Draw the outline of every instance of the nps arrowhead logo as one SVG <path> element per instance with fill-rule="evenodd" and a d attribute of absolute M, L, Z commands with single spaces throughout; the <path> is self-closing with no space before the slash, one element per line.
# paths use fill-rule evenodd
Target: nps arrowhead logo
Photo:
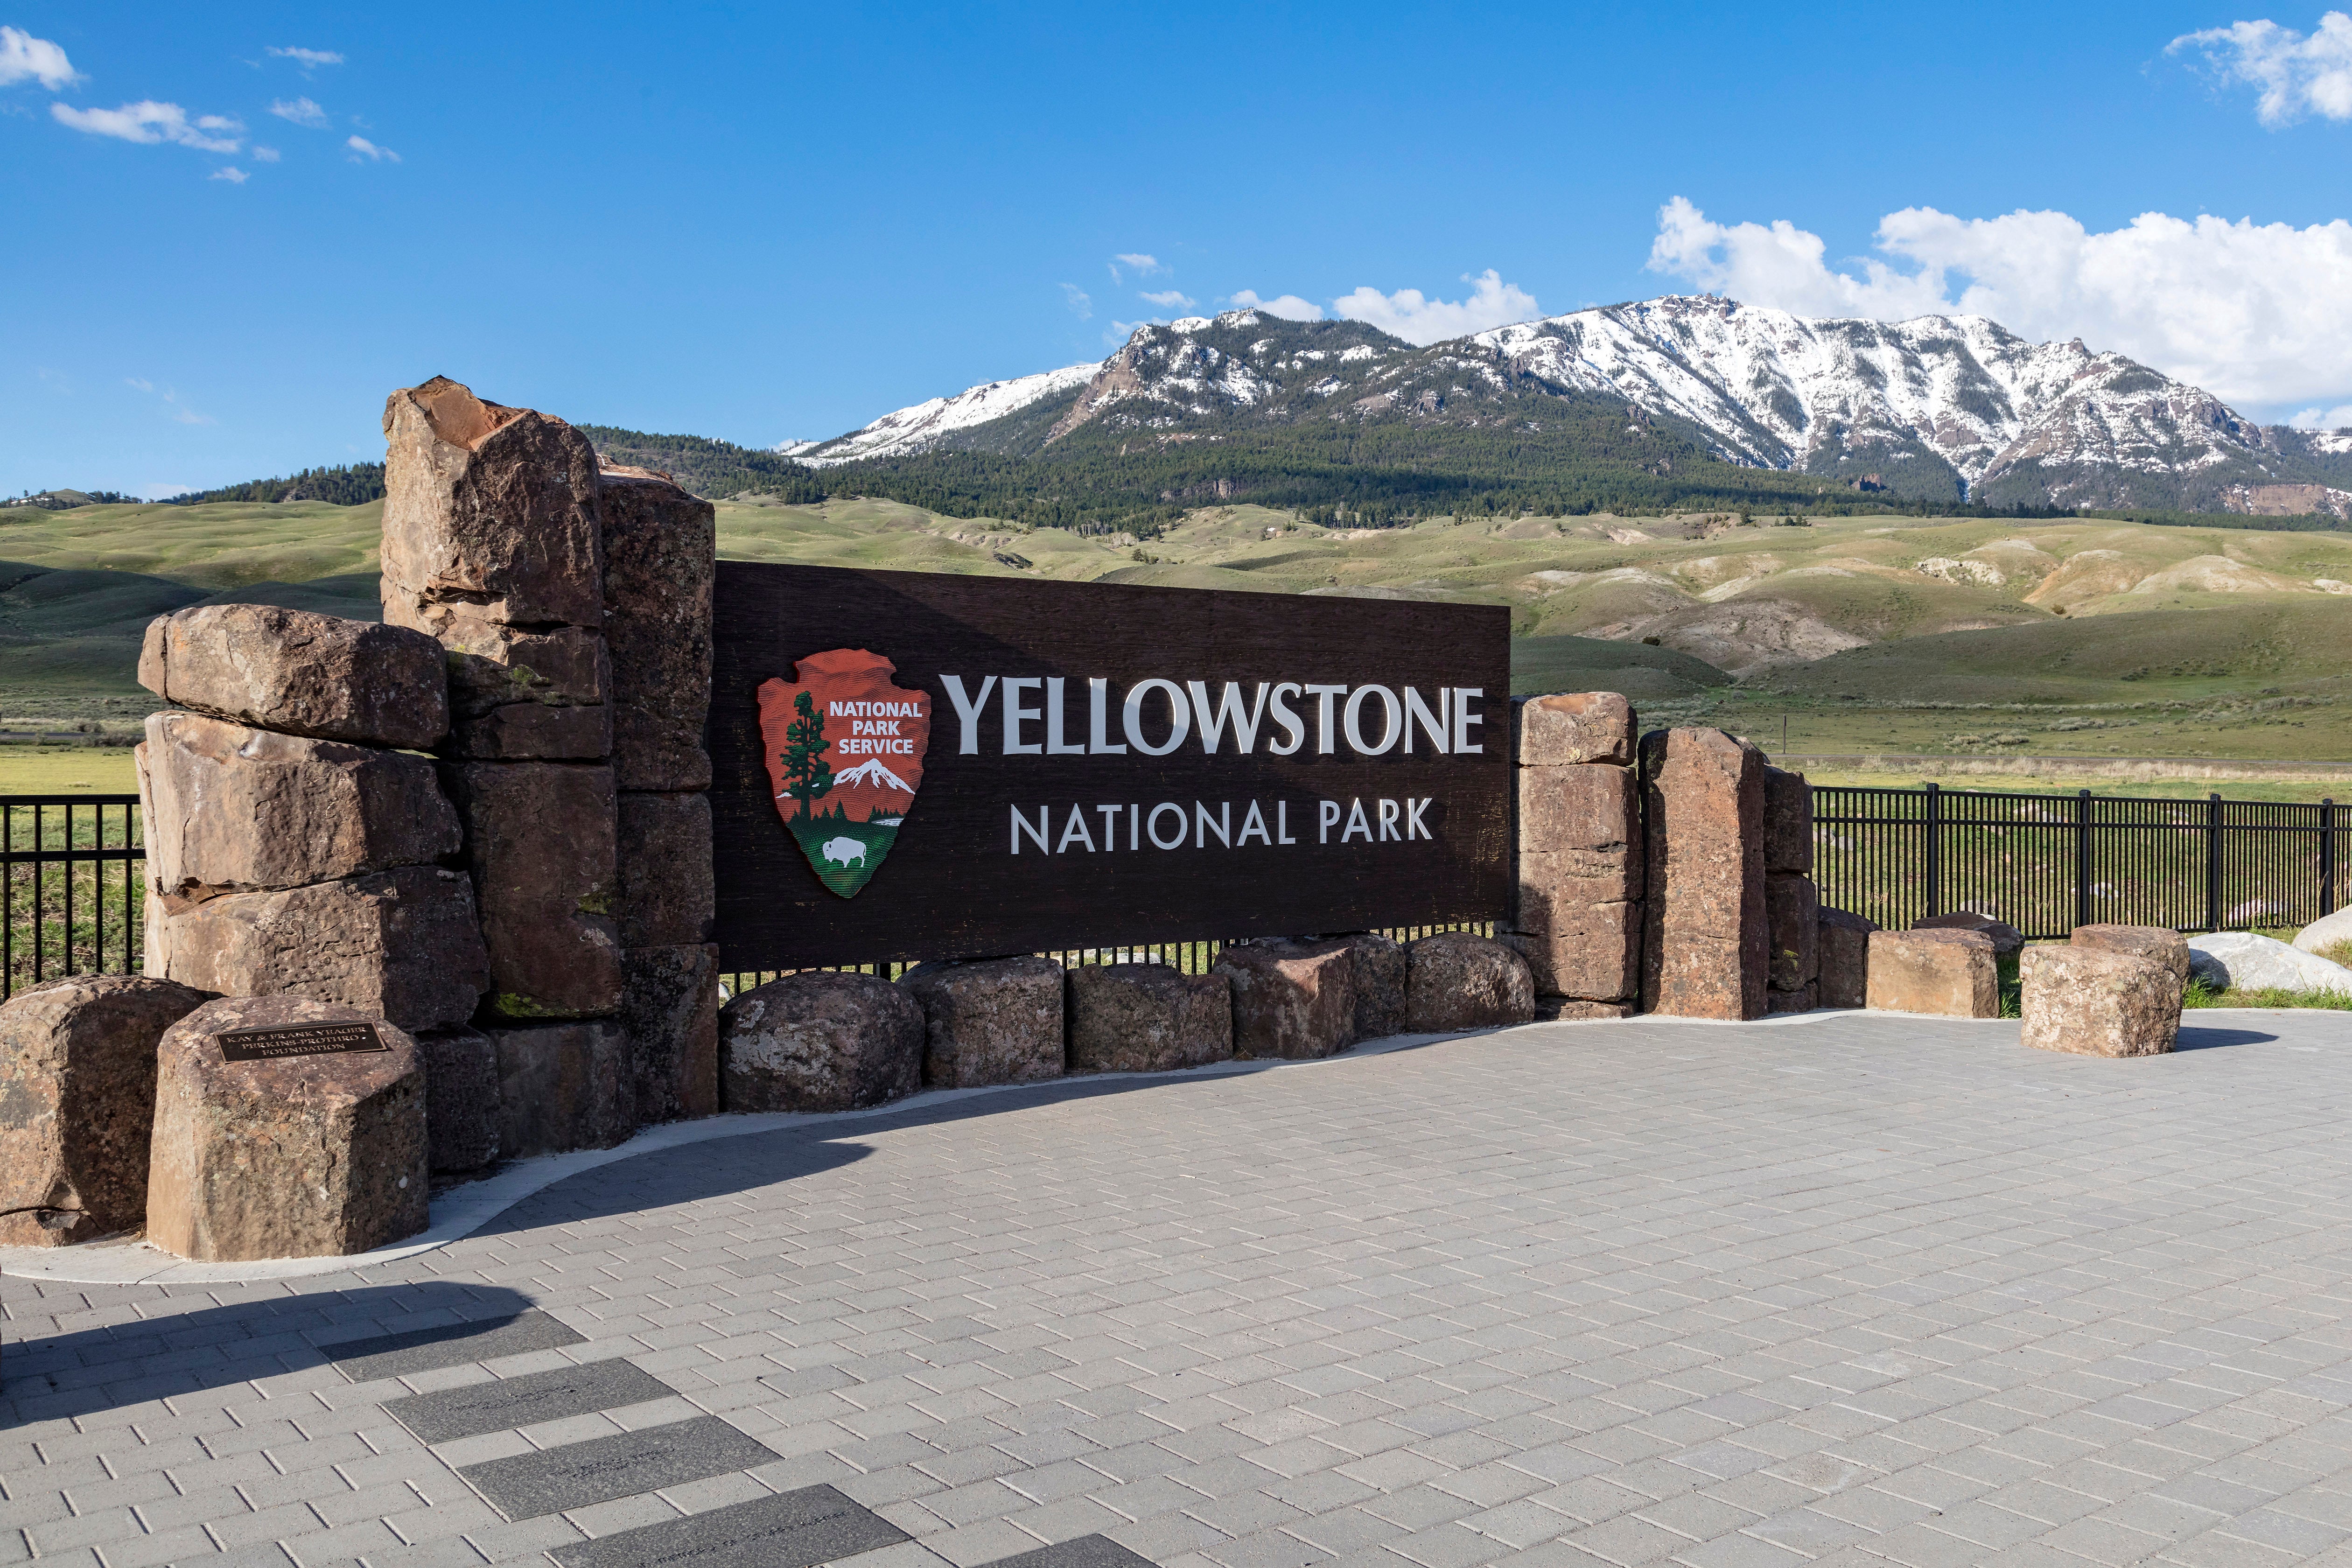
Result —
<path fill-rule="evenodd" d="M 772 677 L 757 692 L 761 723 L 775 806 L 822 883 L 847 899 L 862 889 L 888 853 L 919 786 L 929 730 L 930 697 L 892 685 L 893 662 L 862 649 L 834 649 L 797 660 L 793 683 Z"/>

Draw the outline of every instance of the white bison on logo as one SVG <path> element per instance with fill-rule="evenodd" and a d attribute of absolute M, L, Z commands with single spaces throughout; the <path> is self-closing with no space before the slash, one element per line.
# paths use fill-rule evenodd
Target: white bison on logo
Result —
<path fill-rule="evenodd" d="M 838 837 L 821 845 L 821 853 L 826 861 L 838 863 L 845 868 L 855 862 L 862 865 L 866 853 L 866 847 L 859 841 L 846 837 Z"/>

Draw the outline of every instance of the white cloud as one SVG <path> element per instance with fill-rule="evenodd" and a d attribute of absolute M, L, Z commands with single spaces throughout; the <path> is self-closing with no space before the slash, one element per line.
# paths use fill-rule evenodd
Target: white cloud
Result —
<path fill-rule="evenodd" d="M 1877 248 L 1916 269 L 1904 273 L 1877 259 L 1862 260 L 1858 275 L 1828 268 L 1822 238 L 1786 223 L 1717 225 L 1679 196 L 1663 207 L 1649 267 L 1751 304 L 1810 314 L 1896 320 L 1931 313 L 1981 314 L 2035 342 L 2078 337 L 2094 349 L 2115 350 L 2230 400 L 2263 404 L 2341 396 L 2352 388 L 2352 224 L 2342 220 L 2304 228 L 2202 216 L 2192 221 L 2148 212 L 2113 232 L 2093 233 L 2063 212 L 2019 212 L 1990 219 L 1962 219 L 1926 207 L 1888 214 L 1876 229 Z"/>
<path fill-rule="evenodd" d="M 111 110 L 78 110 L 62 103 L 52 103 L 51 115 L 60 123 L 85 132 L 146 145 L 168 142 L 208 152 L 232 153 L 239 150 L 243 127 L 239 121 L 210 114 L 191 120 L 178 104 L 144 100 Z"/>
<path fill-rule="evenodd" d="M 2311 407 L 2294 414 L 2284 422 L 2294 428 L 2305 430 L 2334 430 L 2352 426 L 2352 403 L 2331 408 Z"/>
<path fill-rule="evenodd" d="M 277 149 L 258 145 L 250 148 L 250 154 L 254 161 L 260 163 L 275 163 L 280 161 L 281 154 Z"/>
<path fill-rule="evenodd" d="M 152 383 L 142 378 L 135 377 L 125 377 L 125 384 L 139 391 L 151 393 L 154 390 Z"/>
<path fill-rule="evenodd" d="M 1333 301 L 1333 313 L 1341 318 L 1364 321 L 1419 346 L 1539 316 L 1537 300 L 1516 286 L 1503 282 L 1494 268 L 1474 279 L 1465 274 L 1462 280 L 1474 284 L 1470 297 L 1459 302 L 1428 300 L 1418 290 L 1406 289 L 1386 296 L 1371 287 L 1362 287 Z"/>
<path fill-rule="evenodd" d="M 13 26 L 0 26 L 0 87 L 33 79 L 53 92 L 82 79 L 71 67 L 64 50 L 58 44 L 30 35 Z"/>
<path fill-rule="evenodd" d="M 240 185 L 247 182 L 249 177 L 245 172 L 234 166 L 223 166 L 207 177 L 213 180 L 225 181 Z"/>
<path fill-rule="evenodd" d="M 1122 282 L 1121 267 L 1131 268 L 1140 277 L 1148 277 L 1159 272 L 1172 272 L 1172 268 L 1161 263 L 1154 257 L 1146 253 L 1122 253 L 1113 257 L 1107 266 L 1114 283 Z"/>
<path fill-rule="evenodd" d="M 1090 319 L 1093 313 L 1091 297 L 1075 285 L 1066 282 L 1058 285 L 1065 294 L 1066 305 L 1081 322 Z"/>
<path fill-rule="evenodd" d="M 1139 292 L 1138 297 L 1145 301 L 1165 309 L 1190 308 L 1196 304 L 1195 300 L 1176 289 L 1171 289 L 1157 292 Z"/>
<path fill-rule="evenodd" d="M 1262 299 L 1254 290 L 1242 289 L 1223 301 L 1231 308 L 1240 310 L 1255 310 L 1276 318 L 1294 321 L 1312 321 L 1323 319 L 1322 308 L 1295 295 L 1286 294 L 1271 299 Z"/>
<path fill-rule="evenodd" d="M 347 138 L 346 146 L 352 151 L 353 163 L 364 159 L 371 162 L 391 161 L 396 163 L 401 162 L 400 156 L 391 150 L 373 142 L 367 139 L 355 134 Z"/>
<path fill-rule="evenodd" d="M 297 47 L 268 47 L 266 51 L 270 57 L 291 59 L 306 68 L 343 64 L 346 58 L 338 52 L 317 50 Z"/>
<path fill-rule="evenodd" d="M 2278 127 L 2314 112 L 2332 121 L 2352 120 L 2352 16 L 2339 10 L 2326 13 L 2313 33 L 2305 35 L 2267 20 L 2234 22 L 2231 26 L 2186 34 L 2170 41 L 2167 53 L 2198 49 L 2223 83 L 2246 83 L 2259 89 L 2257 116 L 2265 126 Z"/>
<path fill-rule="evenodd" d="M 182 403 L 175 389 L 167 387 L 159 392 L 152 382 L 137 377 L 126 377 L 125 384 L 139 391 L 158 397 L 164 407 L 161 410 L 175 422 L 194 426 L 212 425 L 217 423 L 214 417 L 198 413 Z"/>
<path fill-rule="evenodd" d="M 329 117 L 320 105 L 305 96 L 290 100 L 274 100 L 269 107 L 269 113 L 298 125 L 316 129 L 325 129 L 329 123 Z"/>

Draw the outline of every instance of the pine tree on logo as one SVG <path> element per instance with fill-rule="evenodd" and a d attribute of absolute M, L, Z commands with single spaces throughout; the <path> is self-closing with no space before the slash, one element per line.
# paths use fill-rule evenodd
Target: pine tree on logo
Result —
<path fill-rule="evenodd" d="M 824 721 L 808 691 L 796 696 L 793 709 L 799 716 L 787 727 L 787 748 L 782 754 L 790 793 L 800 801 L 803 819 L 810 817 L 813 800 L 830 792 L 835 783 L 835 773 L 822 759 L 826 747 Z"/>

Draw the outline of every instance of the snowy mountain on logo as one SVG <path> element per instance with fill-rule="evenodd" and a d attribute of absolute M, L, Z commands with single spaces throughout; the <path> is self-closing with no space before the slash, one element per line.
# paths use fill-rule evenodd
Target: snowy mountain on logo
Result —
<path fill-rule="evenodd" d="M 835 775 L 835 788 L 861 784 L 888 788 L 911 794 L 914 788 L 886 767 L 877 756 Z"/>

